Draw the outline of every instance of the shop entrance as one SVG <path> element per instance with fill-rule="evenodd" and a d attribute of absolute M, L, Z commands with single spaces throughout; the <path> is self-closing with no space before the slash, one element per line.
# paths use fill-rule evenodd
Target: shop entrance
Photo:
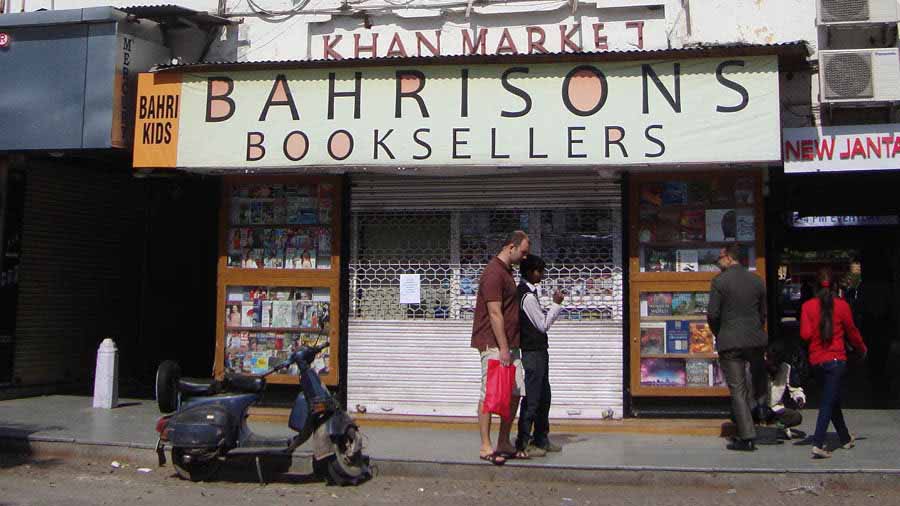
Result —
<path fill-rule="evenodd" d="M 883 176 L 850 182 L 841 177 L 811 176 L 788 183 L 787 209 L 784 213 L 785 225 L 776 248 L 777 274 L 773 305 L 772 339 L 781 339 L 790 347 L 806 349 L 799 337 L 799 310 L 802 303 L 815 295 L 817 271 L 825 266 L 831 268 L 840 293 L 852 306 L 855 320 L 869 349 L 866 360 L 851 360 L 843 402 L 846 407 L 860 409 L 884 409 L 900 407 L 900 286 L 900 219 L 896 200 L 880 194 L 885 182 Z M 819 389 L 812 376 L 805 381 L 814 402 Z"/>

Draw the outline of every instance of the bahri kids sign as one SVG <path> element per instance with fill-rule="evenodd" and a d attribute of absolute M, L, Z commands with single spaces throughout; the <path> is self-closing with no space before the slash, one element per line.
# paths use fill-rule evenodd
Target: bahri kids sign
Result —
<path fill-rule="evenodd" d="M 134 161 L 134 167 L 229 168 L 269 168 L 311 166 L 575 166 L 772 161 L 781 158 L 776 57 L 759 57 L 611 63 L 426 65 L 418 67 L 321 68 L 190 74 L 166 73 L 140 75 Z"/>

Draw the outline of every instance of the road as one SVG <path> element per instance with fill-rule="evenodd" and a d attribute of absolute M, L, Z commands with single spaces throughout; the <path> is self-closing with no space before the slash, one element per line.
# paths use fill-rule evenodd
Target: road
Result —
<path fill-rule="evenodd" d="M 252 482 L 253 476 L 227 476 L 225 481 L 213 483 L 189 483 L 176 478 L 171 467 L 156 468 L 143 472 L 129 462 L 121 462 L 119 467 L 113 467 L 109 461 L 85 460 L 23 460 L 0 455 L 0 505 L 116 505 L 208 505 L 212 506 L 265 504 L 368 505 L 425 505 L 460 506 L 477 504 L 589 506 L 593 505 L 746 506 L 824 506 L 853 504 L 857 506 L 900 505 L 900 487 L 885 486 L 870 490 L 842 489 L 827 489 L 820 486 L 787 488 L 752 486 L 732 488 L 726 486 L 701 488 L 574 484 L 570 483 L 489 481 L 390 477 L 380 476 L 369 482 L 354 488 L 329 487 L 304 474 L 288 474 L 265 486 Z"/>

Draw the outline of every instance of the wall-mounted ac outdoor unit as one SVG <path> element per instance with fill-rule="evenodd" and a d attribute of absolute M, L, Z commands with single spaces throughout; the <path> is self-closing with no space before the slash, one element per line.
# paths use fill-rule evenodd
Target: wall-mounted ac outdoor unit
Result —
<path fill-rule="evenodd" d="M 817 0 L 817 20 L 819 25 L 863 24 L 894 23 L 898 22 L 898 6 L 896 0 Z"/>
<path fill-rule="evenodd" d="M 879 49 L 825 50 L 819 51 L 819 74 L 821 103 L 859 103 L 900 101 L 900 49 L 896 48 Z"/>

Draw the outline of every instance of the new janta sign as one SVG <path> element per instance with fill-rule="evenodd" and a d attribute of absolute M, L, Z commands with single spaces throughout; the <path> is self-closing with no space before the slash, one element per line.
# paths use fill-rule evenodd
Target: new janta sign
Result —
<path fill-rule="evenodd" d="M 408 68 L 314 69 L 279 71 L 249 71 L 211 74 L 153 74 L 141 75 L 135 140 L 135 167 L 205 168 L 400 165 L 425 166 L 452 165 L 612 165 L 730 161 L 772 161 L 779 157 L 776 63 L 774 57 L 737 58 L 635 63 L 431 66 Z"/>

